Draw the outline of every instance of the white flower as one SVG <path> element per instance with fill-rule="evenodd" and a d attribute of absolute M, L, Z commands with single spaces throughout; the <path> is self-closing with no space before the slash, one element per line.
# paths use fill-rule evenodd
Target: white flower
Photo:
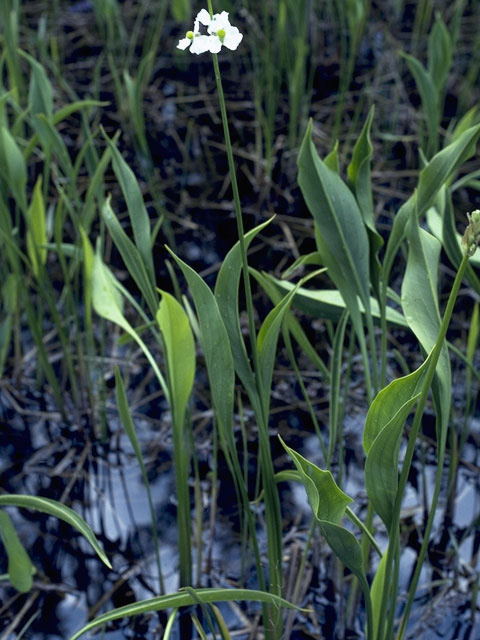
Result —
<path fill-rule="evenodd" d="M 242 40 L 243 36 L 238 29 L 230 24 L 228 18 L 228 12 L 223 11 L 221 14 L 215 14 L 212 19 L 207 10 L 203 9 L 198 13 L 194 23 L 194 30 L 186 32 L 186 37 L 179 41 L 177 48 L 184 50 L 189 47 L 192 53 L 199 54 L 208 51 L 212 53 L 218 53 L 223 45 L 232 50 L 236 49 Z M 207 29 L 208 35 L 200 33 L 200 24 L 204 25 Z"/>
<path fill-rule="evenodd" d="M 208 31 L 209 33 L 217 36 L 220 40 L 221 44 L 232 50 L 236 50 L 240 43 L 243 37 L 238 28 L 230 24 L 228 17 L 228 12 L 224 11 L 220 14 L 215 14 L 210 22 L 208 26 Z"/>

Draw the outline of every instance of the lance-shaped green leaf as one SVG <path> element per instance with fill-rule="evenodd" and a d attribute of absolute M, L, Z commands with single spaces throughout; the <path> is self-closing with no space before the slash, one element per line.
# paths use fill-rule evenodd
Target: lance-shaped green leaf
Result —
<path fill-rule="evenodd" d="M 257 342 L 259 366 L 259 374 L 262 380 L 262 386 L 265 396 L 262 400 L 265 411 L 265 415 L 268 415 L 271 386 L 279 332 L 286 312 L 288 311 L 296 289 L 293 289 L 290 293 L 283 298 L 269 313 L 262 324 L 258 335 Z"/>
<path fill-rule="evenodd" d="M 124 160 L 113 141 L 104 133 L 104 135 L 112 156 L 112 165 L 126 202 L 134 236 L 135 244 L 141 256 L 149 278 L 152 285 L 155 286 L 155 275 L 152 252 L 150 222 L 149 218 L 138 183 L 133 172 Z"/>
<path fill-rule="evenodd" d="M 184 274 L 194 301 L 200 330 L 200 336 L 207 367 L 213 404 L 215 408 L 220 436 L 227 455 L 236 448 L 233 436 L 233 414 L 235 377 L 232 353 L 230 347 L 228 335 L 216 300 L 211 290 L 201 277 L 190 267 L 167 248 Z"/>
<path fill-rule="evenodd" d="M 150 312 L 154 315 L 158 308 L 158 296 L 154 286 L 149 276 L 140 252 L 136 245 L 130 240 L 120 224 L 110 205 L 110 197 L 108 197 L 102 208 L 102 217 L 108 228 L 111 236 L 121 255 L 130 274 L 133 278 L 143 295 L 148 305 Z"/>
<path fill-rule="evenodd" d="M 370 132 L 374 114 L 374 105 L 370 110 L 361 133 L 354 146 L 352 158 L 347 170 L 349 185 L 355 195 L 367 230 L 370 247 L 370 271 L 374 290 L 378 293 L 379 287 L 380 265 L 377 254 L 383 243 L 381 235 L 377 232 L 375 224 L 370 167 L 373 150 L 370 138 Z"/>
<path fill-rule="evenodd" d="M 179 424 L 183 424 L 188 401 L 193 385 L 195 370 L 195 348 L 193 336 L 188 317 L 183 308 L 173 296 L 165 291 L 161 291 L 162 298 L 156 316 L 157 322 L 161 331 L 164 343 L 167 365 L 171 407 L 175 414 L 175 419 Z"/>
<path fill-rule="evenodd" d="M 475 146 L 480 135 L 480 124 L 468 129 L 443 150 L 436 154 L 422 170 L 419 177 L 418 189 L 400 209 L 394 219 L 392 230 L 387 243 L 384 261 L 384 276 L 387 281 L 398 250 L 405 236 L 405 228 L 411 216 L 416 214 L 419 218 L 432 206 L 437 195 L 442 186 L 448 183 L 456 171 L 475 151 Z"/>
<path fill-rule="evenodd" d="M 434 26 L 430 34 L 428 41 L 428 61 L 427 66 L 429 74 L 439 94 L 442 94 L 449 74 L 452 61 L 452 40 L 449 32 L 442 19 L 440 12 L 437 12 Z"/>
<path fill-rule="evenodd" d="M 72 636 L 69 640 L 75 640 L 85 633 L 99 626 L 111 621 L 157 611 L 173 608 L 193 606 L 201 602 L 206 604 L 217 602 L 254 601 L 270 603 L 274 606 L 300 610 L 299 608 L 280 597 L 261 591 L 245 589 L 205 588 L 194 589 L 182 591 L 137 602 L 114 609 L 101 615 L 89 622 Z"/>
<path fill-rule="evenodd" d="M 338 175 L 326 166 L 319 157 L 312 140 L 312 122 L 310 122 L 299 152 L 298 163 L 298 182 L 307 205 L 315 221 L 317 248 L 322 257 L 322 262 L 342 296 L 350 313 L 357 335 L 364 336 L 358 300 L 358 296 L 369 314 L 370 310 L 369 287 L 370 282 L 369 261 L 369 242 L 362 216 L 354 196 Z"/>
<path fill-rule="evenodd" d="M 407 322 L 419 341 L 426 353 L 430 353 L 437 340 L 440 330 L 441 320 L 438 308 L 437 277 L 441 244 L 436 238 L 419 227 L 416 217 L 411 219 L 406 231 L 409 249 L 406 270 L 402 285 L 402 305 Z M 451 403 L 451 375 L 450 364 L 447 347 L 444 345 L 440 354 L 436 370 L 436 375 L 432 387 L 438 415 L 437 426 L 437 434 L 439 451 L 443 451 L 446 439 Z"/>
<path fill-rule="evenodd" d="M 97 554 L 107 567 L 111 568 L 111 564 L 99 544 L 92 530 L 86 522 L 72 509 L 54 500 L 41 497 L 22 495 L 15 495 L 7 494 L 0 496 L 0 506 L 15 506 L 34 510 L 51 515 L 71 525 L 85 537 Z"/>
<path fill-rule="evenodd" d="M 370 449 L 377 436 L 388 423 L 393 420 L 400 410 L 415 396 L 420 392 L 424 374 L 428 365 L 429 358 L 416 370 L 407 376 L 395 379 L 377 394 L 372 403 L 367 414 L 363 437 L 363 445 L 365 453 L 369 455 Z"/>
<path fill-rule="evenodd" d="M 190 435 L 187 429 L 185 420 L 187 405 L 193 385 L 195 370 L 195 348 L 193 336 L 187 314 L 171 294 L 161 291 L 162 298 L 156 317 L 162 335 L 167 365 L 167 372 L 170 402 L 170 407 L 172 412 L 175 474 L 178 505 L 177 514 L 180 586 L 191 585 L 192 576 L 190 495 L 189 486 L 190 446 Z"/>
<path fill-rule="evenodd" d="M 247 392 L 252 396 L 256 393 L 255 383 L 240 326 L 238 297 L 240 278 L 242 270 L 242 265 L 239 241 L 237 242 L 228 253 L 223 262 L 218 274 L 214 291 L 215 297 L 229 337 L 235 369 Z M 245 234 L 245 245 L 247 250 L 254 237 L 272 220 L 267 220 Z"/>
<path fill-rule="evenodd" d="M 22 543 L 21 542 L 8 514 L 4 511 L 0 509 L 0 536 L 6 551 L 8 559 L 8 573 L 11 584 L 20 592 L 27 592 L 31 589 L 32 583 L 32 576 L 34 572 L 34 567 Z"/>
<path fill-rule="evenodd" d="M 407 400 L 388 423 L 382 428 L 369 448 L 369 452 L 365 464 L 365 481 L 367 492 L 375 510 L 390 531 L 394 505 L 398 487 L 398 463 L 399 449 L 404 426 L 407 418 L 421 394 L 417 394 Z"/>
<path fill-rule="evenodd" d="M 427 127 L 429 136 L 428 141 L 428 150 L 435 152 L 438 147 L 438 128 L 440 120 L 440 103 L 438 90 L 430 74 L 418 60 L 412 56 L 402 52 L 401 55 L 406 61 L 410 71 L 414 78 L 418 91 L 420 95 L 427 123 Z"/>

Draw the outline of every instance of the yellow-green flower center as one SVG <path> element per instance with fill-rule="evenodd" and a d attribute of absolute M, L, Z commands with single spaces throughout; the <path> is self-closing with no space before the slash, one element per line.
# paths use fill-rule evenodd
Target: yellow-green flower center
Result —
<path fill-rule="evenodd" d="M 188 39 L 193 40 L 194 36 L 194 32 L 190 31 L 187 31 L 186 36 Z"/>
<path fill-rule="evenodd" d="M 218 29 L 217 35 L 222 42 L 225 37 L 226 33 L 224 29 L 220 29 L 219 31 Z"/>

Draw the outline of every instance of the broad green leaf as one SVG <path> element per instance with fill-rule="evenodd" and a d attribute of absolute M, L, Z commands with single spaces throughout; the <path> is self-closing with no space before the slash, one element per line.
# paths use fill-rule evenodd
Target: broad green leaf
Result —
<path fill-rule="evenodd" d="M 183 426 L 187 404 L 193 385 L 195 370 L 195 348 L 193 336 L 187 316 L 182 307 L 172 295 L 162 290 L 162 297 L 156 318 L 163 337 L 167 364 L 171 406 L 175 416 L 175 421 Z"/>
<path fill-rule="evenodd" d="M 365 574 L 365 567 L 363 555 L 361 547 L 354 535 L 347 529 L 335 523 L 323 520 L 317 522 L 322 534 L 330 547 L 335 554 L 340 560 L 359 580 L 365 598 L 369 599 L 369 589 Z"/>
<path fill-rule="evenodd" d="M 407 322 L 419 341 L 426 353 L 430 353 L 437 340 L 440 329 L 441 320 L 438 308 L 437 277 L 441 244 L 436 238 L 419 227 L 417 219 L 413 217 L 406 230 L 409 249 L 406 270 L 402 285 L 402 305 Z M 432 387 L 438 416 L 437 425 L 437 433 L 439 452 L 443 451 L 446 439 L 451 403 L 451 374 L 448 350 L 445 344 L 440 354 L 436 370 L 436 375 Z"/>
<path fill-rule="evenodd" d="M 377 394 L 372 403 L 367 414 L 363 437 L 363 445 L 365 453 L 368 455 L 371 447 L 375 439 L 382 430 L 398 413 L 404 405 L 420 392 L 420 388 L 429 359 L 427 358 L 417 370 L 406 376 L 396 379 L 391 382 Z"/>
<path fill-rule="evenodd" d="M 365 482 L 367 493 L 375 510 L 390 531 L 394 505 L 398 487 L 398 467 L 399 449 L 405 423 L 407 418 L 419 397 L 419 393 L 406 401 L 392 418 L 380 431 L 369 448 L 365 466 Z M 383 401 L 392 403 L 389 395 L 385 393 Z"/>
<path fill-rule="evenodd" d="M 196 605 L 199 601 L 205 604 L 219 602 L 254 601 L 270 603 L 274 606 L 302 610 L 280 597 L 261 591 L 246 589 L 200 588 L 194 590 L 195 595 L 186 591 L 182 591 L 137 602 L 112 610 L 101 615 L 89 622 L 72 636 L 69 640 L 75 640 L 85 633 L 99 626 L 111 621 L 143 614 L 172 608 L 185 607 Z"/>
<path fill-rule="evenodd" d="M 369 288 L 370 282 L 368 238 L 362 216 L 354 196 L 338 175 L 326 166 L 318 156 L 312 140 L 312 122 L 310 122 L 299 152 L 298 163 L 298 182 L 307 205 L 315 221 L 317 247 L 322 257 L 322 264 L 327 267 L 329 275 L 340 292 L 350 313 L 352 321 L 358 336 L 363 336 L 362 322 L 358 302 L 358 296 L 369 314 Z"/>
<path fill-rule="evenodd" d="M 27 212 L 27 226 L 26 242 L 27 250 L 32 266 L 32 270 L 35 276 L 38 277 L 40 266 L 45 264 L 47 257 L 47 250 L 44 245 L 47 243 L 46 221 L 45 206 L 42 191 L 42 176 L 40 175 L 37 180 L 33 191 L 32 200 Z"/>
<path fill-rule="evenodd" d="M 35 571 L 28 554 L 20 540 L 8 514 L 4 511 L 0 509 L 0 536 L 6 551 L 8 558 L 8 572 L 10 581 L 17 590 L 21 592 L 27 592 L 31 589 L 32 583 L 32 576 Z"/>
<path fill-rule="evenodd" d="M 437 12 L 434 26 L 428 40 L 428 72 L 438 92 L 442 95 L 450 71 L 452 60 L 452 43 L 450 34 L 443 21 L 440 12 Z"/>
<path fill-rule="evenodd" d="M 22 495 L 17 495 L 5 494 L 0 496 L 0 506 L 10 505 L 34 510 L 51 515 L 71 525 L 85 537 L 97 554 L 107 567 L 112 568 L 108 559 L 98 542 L 93 532 L 87 523 L 72 509 L 54 500 L 41 497 Z"/>
<path fill-rule="evenodd" d="M 135 244 L 142 258 L 144 265 L 152 286 L 155 286 L 155 275 L 151 245 L 151 237 L 150 222 L 148 214 L 144 204 L 143 197 L 139 186 L 134 174 L 121 155 L 113 141 L 104 133 L 104 135 L 112 156 L 112 165 L 126 202 L 134 236 Z"/>
<path fill-rule="evenodd" d="M 215 408 L 220 437 L 227 456 L 229 456 L 229 449 L 235 448 L 235 442 L 233 436 L 233 417 L 235 373 L 228 335 L 216 300 L 210 288 L 196 272 L 168 249 L 185 276 L 194 301 L 199 323 L 201 342 L 205 357 L 210 384 L 212 403 Z"/>
<path fill-rule="evenodd" d="M 102 206 L 102 217 L 108 228 L 113 240 L 121 255 L 130 274 L 133 278 L 143 295 L 146 301 L 151 314 L 154 315 L 158 308 L 158 295 L 147 272 L 145 264 L 137 247 L 127 236 L 120 224 L 110 205 L 110 195 Z"/>
<path fill-rule="evenodd" d="M 310 505 L 314 516 L 318 520 L 326 521 L 338 524 L 345 513 L 346 508 L 353 500 L 338 487 L 330 471 L 326 471 L 322 470 L 285 444 L 283 440 L 280 438 L 281 443 L 292 459 L 300 475 L 301 480 L 305 487 Z"/>
<path fill-rule="evenodd" d="M 248 393 L 252 396 L 256 393 L 255 382 L 241 331 L 239 317 L 239 305 L 238 300 L 240 279 L 242 271 L 242 265 L 239 241 L 237 242 L 228 253 L 223 262 L 218 274 L 214 291 L 216 301 L 228 334 L 236 372 Z M 271 219 L 259 225 L 245 234 L 245 245 L 247 251 L 250 244 L 257 234 L 270 223 Z"/>

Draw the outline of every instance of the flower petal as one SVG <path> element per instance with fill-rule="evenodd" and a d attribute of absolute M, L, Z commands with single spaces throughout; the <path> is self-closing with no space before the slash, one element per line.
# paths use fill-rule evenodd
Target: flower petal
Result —
<path fill-rule="evenodd" d="M 192 42 L 192 40 L 188 38 L 184 38 L 180 40 L 177 46 L 178 49 L 185 50 Z"/>
<path fill-rule="evenodd" d="M 236 50 L 243 38 L 243 34 L 241 34 L 237 27 L 230 26 L 226 31 L 222 44 L 231 50 Z"/>
<path fill-rule="evenodd" d="M 196 35 L 194 39 L 190 48 L 190 52 L 197 54 L 197 55 L 212 50 L 212 46 L 216 46 L 214 41 L 219 39 L 213 36 L 201 35 Z"/>
<path fill-rule="evenodd" d="M 212 20 L 209 25 L 208 29 L 209 33 L 217 33 L 221 29 L 227 30 L 231 26 L 229 22 L 228 16 L 228 12 L 223 11 L 219 14 L 215 14 Z"/>
<path fill-rule="evenodd" d="M 212 19 L 211 18 L 209 13 L 206 9 L 202 9 L 197 15 L 196 20 L 195 18 L 195 23 L 200 23 L 206 26 L 210 24 Z"/>

